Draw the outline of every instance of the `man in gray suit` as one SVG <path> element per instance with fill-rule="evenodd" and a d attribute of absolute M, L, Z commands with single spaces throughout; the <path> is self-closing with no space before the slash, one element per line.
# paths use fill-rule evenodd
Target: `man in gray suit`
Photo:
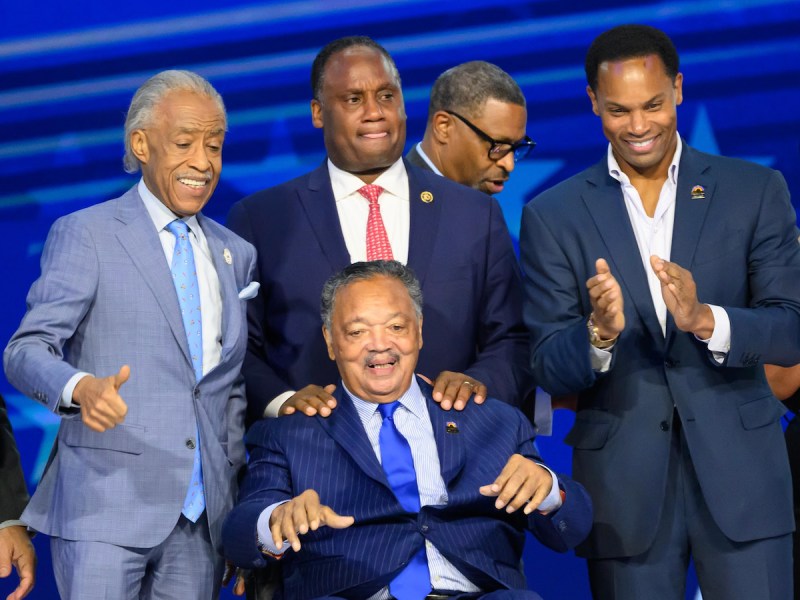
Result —
<path fill-rule="evenodd" d="M 28 500 L 28 494 L 13 433 L 6 409 L 4 399 L 0 395 L 0 577 L 10 576 L 12 564 L 16 569 L 20 579 L 19 584 L 7 600 L 21 600 L 33 589 L 35 578 L 36 556 L 26 528 L 19 518 Z"/>
<path fill-rule="evenodd" d="M 63 417 L 51 461 L 21 520 L 50 537 L 56 579 L 62 598 L 215 598 L 218 594 L 224 563 L 218 551 L 221 521 L 233 504 L 238 468 L 244 463 L 243 432 L 244 399 L 240 371 L 246 344 L 245 300 L 255 295 L 258 284 L 251 282 L 256 257 L 252 246 L 199 212 L 211 197 L 219 178 L 227 118 L 221 97 L 206 80 L 188 71 L 165 71 L 148 80 L 134 95 L 125 123 L 126 171 L 142 170 L 142 180 L 122 196 L 61 218 L 54 225 L 43 250 L 41 275 L 28 295 L 28 311 L 5 351 L 4 362 L 9 382 Z"/>
<path fill-rule="evenodd" d="M 501 192 L 517 161 L 525 157 L 536 144 L 525 134 L 527 116 L 525 98 L 517 83 L 504 71 L 495 65 L 484 61 L 471 61 L 449 69 L 438 77 L 431 91 L 428 119 L 423 140 L 412 148 L 406 158 L 410 163 L 491 195 Z"/>

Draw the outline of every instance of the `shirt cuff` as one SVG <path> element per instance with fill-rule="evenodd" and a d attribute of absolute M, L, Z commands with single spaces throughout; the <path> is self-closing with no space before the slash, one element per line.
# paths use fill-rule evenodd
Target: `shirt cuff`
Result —
<path fill-rule="evenodd" d="M 264 411 L 264 418 L 276 418 L 279 416 L 279 412 L 284 403 L 296 392 L 291 390 L 279 395 L 269 402 Z"/>
<path fill-rule="evenodd" d="M 60 402 L 60 408 L 68 409 L 69 408 L 77 408 L 77 405 L 73 404 L 72 399 L 73 393 L 76 386 L 79 381 L 91 374 L 84 372 L 78 372 L 70 378 L 62 391 Z"/>
<path fill-rule="evenodd" d="M 545 465 L 537 462 L 538 465 L 546 469 L 552 475 L 552 486 L 550 492 L 537 508 L 538 511 L 542 513 L 549 513 L 558 510 L 562 505 L 562 499 L 557 477 L 555 473 Z"/>
<path fill-rule="evenodd" d="M 19 526 L 23 527 L 27 529 L 27 525 L 23 522 L 19 520 L 8 520 L 0 523 L 0 530 L 10 527 L 15 526 Z"/>
<path fill-rule="evenodd" d="M 612 357 L 611 351 L 614 347 L 614 343 L 606 349 L 600 349 L 590 344 L 590 360 L 592 368 L 595 372 L 603 373 L 607 372 L 610 368 Z"/>
<path fill-rule="evenodd" d="M 281 556 L 290 546 L 289 542 L 284 541 L 281 547 L 277 548 L 274 544 L 269 526 L 270 516 L 275 509 L 289 500 L 275 503 L 264 509 L 259 516 L 257 523 L 257 538 L 259 547 L 266 551 L 270 554 L 276 556 Z"/>
<path fill-rule="evenodd" d="M 697 339 L 707 344 L 709 350 L 712 354 L 714 359 L 717 363 L 722 364 L 730 350 L 731 334 L 730 322 L 728 314 L 722 307 L 708 304 L 711 310 L 715 320 L 714 329 L 710 338 L 706 340 L 697 337 Z"/>

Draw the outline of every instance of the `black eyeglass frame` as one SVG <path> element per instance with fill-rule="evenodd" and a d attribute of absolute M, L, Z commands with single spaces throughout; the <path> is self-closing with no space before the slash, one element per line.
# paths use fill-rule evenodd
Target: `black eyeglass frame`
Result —
<path fill-rule="evenodd" d="M 500 160 L 511 152 L 513 152 L 515 162 L 523 160 L 536 145 L 536 142 L 526 135 L 523 139 L 513 143 L 505 142 L 494 139 L 463 116 L 454 111 L 449 110 L 445 110 L 445 112 L 456 117 L 466 125 L 477 135 L 485 141 L 490 143 L 490 147 L 487 155 L 490 160 Z"/>

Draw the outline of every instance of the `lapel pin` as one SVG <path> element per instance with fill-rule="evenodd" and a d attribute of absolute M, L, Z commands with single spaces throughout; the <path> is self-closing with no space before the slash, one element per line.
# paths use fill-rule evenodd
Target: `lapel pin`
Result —
<path fill-rule="evenodd" d="M 696 200 L 705 199 L 705 188 L 700 185 L 696 185 L 692 187 L 691 194 L 691 199 Z"/>
<path fill-rule="evenodd" d="M 448 421 L 446 424 L 446 433 L 451 433 L 455 434 L 459 433 L 459 430 L 456 423 L 452 421 Z"/>
<path fill-rule="evenodd" d="M 434 198 L 432 193 L 428 191 L 424 191 L 420 193 L 420 198 L 423 202 L 427 203 L 431 203 L 432 202 Z"/>
<path fill-rule="evenodd" d="M 225 261 L 228 265 L 232 265 L 232 256 L 230 250 L 226 247 L 223 251 L 223 257 Z"/>

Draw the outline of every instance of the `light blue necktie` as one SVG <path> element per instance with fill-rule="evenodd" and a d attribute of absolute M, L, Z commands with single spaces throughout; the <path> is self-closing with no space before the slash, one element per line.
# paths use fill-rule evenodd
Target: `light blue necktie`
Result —
<path fill-rule="evenodd" d="M 379 443 L 383 469 L 398 500 L 405 510 L 412 513 L 418 513 L 420 509 L 419 493 L 413 459 L 408 441 L 398 430 L 393 420 L 394 413 L 400 405 L 399 401 L 385 404 L 379 404 L 378 409 L 383 418 L 379 436 Z M 407 565 L 389 584 L 390 593 L 399 600 L 419 600 L 425 597 L 431 590 L 430 578 L 425 547 L 424 546 L 413 556 Z"/>
<path fill-rule="evenodd" d="M 176 241 L 171 266 L 173 281 L 177 293 L 191 358 L 197 381 L 201 379 L 203 372 L 202 362 L 203 354 L 202 328 L 200 298 L 198 282 L 193 252 L 189 238 L 187 224 L 181 220 L 175 220 L 167 225 L 167 229 L 176 237 Z M 197 430 L 193 467 L 190 485 L 185 499 L 182 511 L 186 518 L 194 522 L 201 516 L 205 508 L 202 467 L 201 463 L 199 430 Z"/>

